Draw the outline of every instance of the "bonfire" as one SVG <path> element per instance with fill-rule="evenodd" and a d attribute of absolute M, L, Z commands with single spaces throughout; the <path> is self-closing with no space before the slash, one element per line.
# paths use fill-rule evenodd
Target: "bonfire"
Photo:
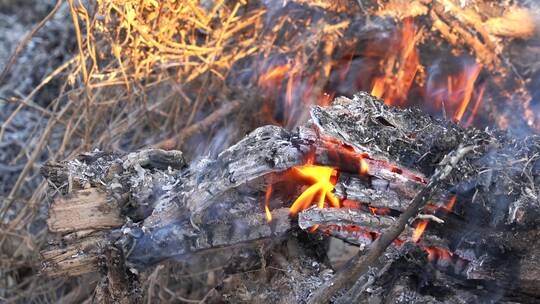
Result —
<path fill-rule="evenodd" d="M 540 116 L 536 86 L 538 82 L 538 6 L 530 1 L 451 0 L 273 1 L 207 1 L 99 0 L 84 2 L 60 1 L 23 37 L 0 69 L 2 103 L 0 116 L 2 252 L 6 260 L 0 282 L 0 301 L 12 302 L 185 303 L 439 303 L 478 302 L 531 303 L 540 300 L 539 184 Z M 57 47 L 65 57 L 43 58 L 43 51 L 32 53 L 36 41 L 51 41 L 51 27 L 62 24 L 70 42 Z M 36 62 L 50 61 L 42 78 L 20 92 L 16 88 L 35 54 Z"/>

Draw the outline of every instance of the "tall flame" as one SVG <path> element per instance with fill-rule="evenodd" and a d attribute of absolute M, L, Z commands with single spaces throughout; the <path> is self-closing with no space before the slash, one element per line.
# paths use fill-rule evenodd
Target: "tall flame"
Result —
<path fill-rule="evenodd" d="M 474 85 L 482 69 L 482 65 L 474 65 L 470 72 L 466 72 L 460 76 L 463 77 L 458 81 L 463 84 L 463 97 L 457 110 L 454 114 L 453 119 L 456 122 L 461 122 L 466 110 L 467 110 L 468 106 L 473 94 L 474 89 Z"/>
<path fill-rule="evenodd" d="M 421 67 L 419 60 L 418 53 L 416 45 L 422 35 L 422 31 L 417 31 L 412 18 L 405 18 L 401 30 L 397 35 L 397 45 L 390 47 L 389 53 L 383 63 L 383 75 L 373 80 L 371 94 L 379 98 L 383 98 L 386 105 L 404 105 L 409 91 L 412 85 L 417 73 Z"/>

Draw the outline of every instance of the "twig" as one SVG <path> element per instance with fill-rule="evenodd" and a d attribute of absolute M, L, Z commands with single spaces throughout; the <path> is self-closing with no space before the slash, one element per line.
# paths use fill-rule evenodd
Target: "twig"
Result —
<path fill-rule="evenodd" d="M 401 215 L 395 223 L 380 235 L 372 245 L 368 253 L 364 255 L 356 255 L 347 262 L 340 272 L 338 272 L 334 278 L 325 284 L 312 295 L 308 302 L 309 304 L 324 303 L 328 303 L 332 296 L 339 290 L 343 288 L 349 288 L 376 263 L 378 259 L 387 248 L 402 232 L 411 219 L 418 213 L 419 209 L 425 205 L 434 191 L 448 176 L 452 171 L 456 164 L 468 153 L 473 150 L 473 146 L 465 147 L 460 146 L 454 151 L 448 154 L 440 163 L 441 167 L 435 172 L 429 182 L 420 192 L 416 194 L 409 206 Z"/>
<path fill-rule="evenodd" d="M 56 13 L 60 8 L 63 1 L 61 0 L 57 0 L 55 6 L 47 16 L 43 19 L 26 34 L 10 57 L 0 76 L 0 85 L 3 84 L 20 54 L 32 39 L 35 34 L 50 20 L 53 18 Z"/>
<path fill-rule="evenodd" d="M 243 103 L 239 100 L 234 100 L 234 101 L 223 104 L 222 107 L 213 112 L 209 115 L 200 121 L 184 129 L 176 135 L 170 138 L 164 140 L 160 142 L 155 145 L 156 148 L 167 149 L 177 148 L 183 144 L 185 140 L 198 133 L 204 131 L 208 129 L 225 117 L 229 115 L 234 111 L 240 108 Z"/>
<path fill-rule="evenodd" d="M 418 219 L 429 220 L 436 222 L 440 224 L 443 224 L 444 222 L 445 221 L 436 216 L 431 214 L 418 214 L 416 218 Z"/>

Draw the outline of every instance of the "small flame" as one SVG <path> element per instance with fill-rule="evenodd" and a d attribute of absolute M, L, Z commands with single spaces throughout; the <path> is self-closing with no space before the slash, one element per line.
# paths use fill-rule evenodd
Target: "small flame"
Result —
<path fill-rule="evenodd" d="M 339 199 L 331 192 L 334 188 L 335 182 L 331 179 L 337 175 L 337 170 L 330 167 L 311 165 L 309 165 L 293 167 L 293 171 L 296 177 L 311 184 L 294 202 L 290 208 L 290 213 L 294 215 L 303 210 L 309 208 L 312 204 L 318 194 L 319 199 L 317 205 L 319 208 L 323 208 L 326 201 L 332 206 L 338 208 L 340 205 Z"/>
<path fill-rule="evenodd" d="M 418 223 L 413 233 L 413 234 L 412 238 L 413 242 L 418 242 L 423 234 L 426 228 L 427 228 L 428 222 L 427 220 L 423 220 Z"/>
<path fill-rule="evenodd" d="M 272 184 L 268 184 L 265 196 L 265 210 L 266 216 L 268 223 L 271 223 L 272 221 L 272 216 L 271 212 L 269 208 L 269 202 L 271 197 L 272 191 Z"/>
<path fill-rule="evenodd" d="M 376 78 L 373 83 L 371 93 L 371 95 L 376 97 L 378 98 L 382 98 L 384 93 L 385 86 L 384 79 L 382 78 Z"/>
<path fill-rule="evenodd" d="M 366 160 L 362 157 L 361 159 L 360 157 L 360 175 L 363 176 L 367 175 L 369 171 L 369 166 Z"/>

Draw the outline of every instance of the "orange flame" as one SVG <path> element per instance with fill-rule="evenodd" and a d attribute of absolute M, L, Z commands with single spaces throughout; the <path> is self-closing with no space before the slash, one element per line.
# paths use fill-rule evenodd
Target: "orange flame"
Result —
<path fill-rule="evenodd" d="M 482 65 L 475 65 L 470 73 L 465 72 L 465 73 L 461 75 L 460 83 L 464 83 L 463 91 L 464 93 L 463 98 L 457 110 L 454 114 L 453 119 L 456 122 L 461 122 L 465 112 L 467 109 L 473 93 L 474 89 L 474 85 L 482 69 Z"/>
<path fill-rule="evenodd" d="M 272 184 L 268 184 L 265 196 L 265 210 L 266 216 L 268 223 L 272 222 L 272 215 L 269 208 L 269 202 L 271 197 L 272 191 Z"/>
<path fill-rule="evenodd" d="M 375 78 L 372 84 L 371 94 L 379 98 L 383 98 L 386 105 L 404 105 L 409 91 L 417 74 L 421 67 L 417 50 L 416 45 L 422 35 L 422 31 L 416 31 L 413 18 L 405 18 L 401 29 L 396 38 L 397 42 L 395 46 L 390 47 L 389 55 L 385 58 L 383 65 L 384 75 L 380 77 Z"/>
<path fill-rule="evenodd" d="M 282 64 L 271 68 L 263 74 L 261 76 L 259 79 L 259 85 L 263 87 L 271 89 L 276 82 L 280 83 L 291 69 L 291 68 L 290 64 Z"/>
<path fill-rule="evenodd" d="M 467 121 L 464 126 L 467 127 L 471 126 L 476 116 L 482 100 L 483 100 L 484 95 L 485 91 L 485 85 L 483 85 L 480 89 L 478 96 L 476 100 L 475 105 Z"/>
<path fill-rule="evenodd" d="M 330 167 L 311 165 L 301 166 L 293 167 L 292 170 L 297 177 L 311 184 L 294 202 L 290 208 L 289 212 L 294 215 L 303 210 L 308 208 L 312 205 L 317 194 L 319 199 L 316 205 L 320 208 L 323 208 L 326 201 L 332 206 L 337 208 L 340 206 L 339 199 L 331 192 L 334 188 L 335 184 L 332 180 L 332 177 L 337 175 L 337 170 Z"/>
<path fill-rule="evenodd" d="M 385 83 L 383 78 L 376 78 L 373 83 L 372 87 L 371 94 L 372 95 L 378 98 L 382 98 L 385 90 Z"/>
<path fill-rule="evenodd" d="M 418 242 L 420 239 L 426 228 L 427 228 L 428 222 L 427 220 L 423 220 L 418 223 L 413 233 L 413 234 L 412 238 L 413 242 Z"/>

